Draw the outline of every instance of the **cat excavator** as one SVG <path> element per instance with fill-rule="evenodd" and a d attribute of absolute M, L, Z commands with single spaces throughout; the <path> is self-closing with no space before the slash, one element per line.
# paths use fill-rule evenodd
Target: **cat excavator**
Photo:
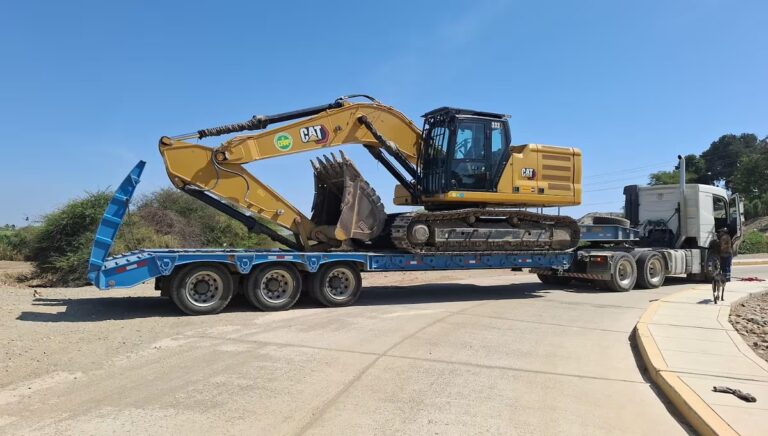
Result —
<path fill-rule="evenodd" d="M 395 249 L 408 252 L 487 252 L 564 250 L 576 247 L 579 241 L 579 226 L 571 217 L 530 212 L 528 208 L 580 205 L 581 199 L 581 151 L 576 148 L 534 144 L 512 145 L 507 115 L 445 106 L 425 113 L 422 130 L 397 110 L 365 94 L 338 97 L 333 103 L 278 114 L 255 116 L 246 121 L 160 139 L 159 147 L 169 178 L 177 188 L 243 223 L 250 231 L 263 233 L 277 242 L 297 251 L 364 250 Z M 312 161 L 315 194 L 310 218 L 243 167 L 245 163 L 344 145 L 360 144 L 396 179 L 393 202 L 397 205 L 421 207 L 411 212 L 387 214 L 379 196 L 343 152 Z M 232 137 L 215 148 L 187 141 L 248 131 L 260 132 Z"/>

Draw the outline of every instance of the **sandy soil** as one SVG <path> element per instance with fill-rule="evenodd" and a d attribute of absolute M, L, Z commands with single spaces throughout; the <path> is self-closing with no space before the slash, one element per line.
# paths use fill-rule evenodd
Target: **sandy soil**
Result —
<path fill-rule="evenodd" d="M 752 297 L 737 305 L 732 308 L 730 316 L 730 322 L 743 338 L 759 356 L 768 362 L 768 292 L 766 292 Z"/>
<path fill-rule="evenodd" d="M 3 300 L 0 310 L 0 388 L 25 380 L 76 366 L 84 372 L 102 367 L 105 361 L 125 359 L 145 348 L 147 343 L 152 343 L 168 336 L 168 332 L 197 328 L 210 323 L 210 318 L 184 316 L 168 299 L 160 297 L 151 282 L 126 290 L 100 291 L 93 287 L 71 288 L 33 288 L 0 284 L 0 296 Z M 420 283 L 446 283 L 488 275 L 486 271 L 450 272 L 382 273 L 364 274 L 363 279 L 367 286 L 389 287 Z M 240 313 L 247 317 L 254 309 L 240 296 L 236 296 L 224 313 Z M 22 262 L 0 262 L 0 274 L 26 271 L 30 266 Z M 497 274 L 521 275 L 525 273 L 499 272 Z M 300 301 L 298 305 L 311 306 L 309 301 Z"/>

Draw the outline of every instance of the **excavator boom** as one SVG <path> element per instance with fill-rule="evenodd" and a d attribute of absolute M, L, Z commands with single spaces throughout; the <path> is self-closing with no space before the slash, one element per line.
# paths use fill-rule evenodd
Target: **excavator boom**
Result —
<path fill-rule="evenodd" d="M 371 240 L 381 231 L 385 216 L 380 200 L 351 162 L 342 155 L 341 160 L 319 160 L 315 166 L 316 192 L 313 220 L 307 217 L 270 187 L 252 175 L 243 165 L 254 161 L 347 144 L 362 144 L 404 185 L 412 186 L 411 180 L 415 177 L 421 136 L 420 130 L 399 111 L 373 100 L 369 102 L 351 102 L 345 96 L 331 104 L 270 116 L 255 116 L 248 122 L 201 130 L 192 134 L 161 138 L 159 146 L 169 177 L 176 187 L 241 221 L 252 229 L 262 232 L 291 248 L 306 249 L 312 241 L 332 244 L 350 239 Z M 184 140 L 266 128 L 273 123 L 297 120 L 260 133 L 233 137 L 215 148 L 188 142 Z M 290 230 L 295 236 L 295 243 L 258 222 L 251 215 L 257 215 Z M 398 170 L 389 157 L 402 166 L 407 175 Z M 336 198 L 336 205 L 332 207 L 330 198 Z"/>

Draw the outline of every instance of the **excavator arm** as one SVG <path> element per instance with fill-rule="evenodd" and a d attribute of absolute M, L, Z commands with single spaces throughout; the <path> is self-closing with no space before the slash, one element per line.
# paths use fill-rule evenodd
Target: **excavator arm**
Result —
<path fill-rule="evenodd" d="M 244 168 L 244 164 L 260 160 L 348 144 L 361 144 L 390 171 L 405 189 L 415 196 L 416 188 L 412 181 L 418 177 L 417 166 L 421 143 L 421 131 L 402 113 L 365 95 L 370 102 L 351 102 L 348 97 L 343 97 L 330 104 L 269 116 L 256 116 L 246 122 L 207 129 L 175 137 L 161 137 L 159 147 L 169 178 L 176 187 L 237 219 L 254 231 L 265 233 L 273 239 L 295 249 L 306 249 L 312 241 L 333 246 L 353 238 L 365 241 L 375 238 L 381 230 L 385 215 L 379 199 L 350 162 L 342 155 L 341 161 L 325 158 L 314 165 L 316 194 L 311 219 Z M 251 130 L 263 130 L 272 124 L 292 121 L 259 133 L 234 137 L 214 148 L 185 141 Z M 254 214 L 292 231 L 295 242 L 256 220 Z M 405 175 L 393 164 L 392 159 L 404 170 Z"/>

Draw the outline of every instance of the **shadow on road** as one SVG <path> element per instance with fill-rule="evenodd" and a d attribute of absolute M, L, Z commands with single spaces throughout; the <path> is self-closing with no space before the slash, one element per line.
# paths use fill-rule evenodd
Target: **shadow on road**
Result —
<path fill-rule="evenodd" d="M 574 285 L 557 289 L 536 283 L 527 283 L 504 285 L 480 285 L 461 283 L 438 283 L 432 284 L 393 286 L 377 286 L 365 287 L 356 306 L 376 306 L 433 303 L 541 298 L 546 294 L 554 292 L 595 293 L 602 292 L 587 285 Z M 41 307 L 60 308 L 54 312 L 44 311 L 25 311 L 20 313 L 16 320 L 32 322 L 93 322 L 160 317 L 186 317 L 174 305 L 170 299 L 161 297 L 136 296 L 132 297 L 72 298 L 36 298 L 32 304 Z M 222 313 L 257 312 L 246 301 L 242 295 L 237 295 Z M 315 308 L 319 306 L 308 297 L 302 296 L 294 309 Z"/>
<path fill-rule="evenodd" d="M 16 319 L 21 321 L 42 322 L 91 322 L 111 320 L 120 320 L 157 317 L 181 316 L 181 313 L 168 298 L 157 297 L 133 297 L 117 298 L 113 297 L 93 298 L 36 298 L 32 304 L 38 306 L 61 308 L 57 313 L 45 312 L 23 311 Z"/>
<path fill-rule="evenodd" d="M 128 297 L 75 298 L 37 298 L 32 302 L 34 306 L 56 307 L 60 308 L 58 312 L 43 312 L 23 311 L 16 319 L 21 321 L 40 322 L 96 322 L 114 320 L 124 320 L 161 317 L 176 318 L 184 318 L 188 316 L 180 311 L 169 298 L 159 296 L 153 297 L 146 296 Z M 241 295 L 236 295 L 222 313 L 255 312 L 254 308 L 249 305 Z"/>
<path fill-rule="evenodd" d="M 595 293 L 600 292 L 587 285 L 575 285 L 554 289 L 549 286 L 537 283 L 526 283 L 503 285 L 480 285 L 461 283 L 441 283 L 439 284 L 405 285 L 401 286 L 378 286 L 364 288 L 360 298 L 355 305 L 364 306 L 414 304 L 492 300 L 507 300 L 541 298 L 545 294 L 553 292 Z"/>

